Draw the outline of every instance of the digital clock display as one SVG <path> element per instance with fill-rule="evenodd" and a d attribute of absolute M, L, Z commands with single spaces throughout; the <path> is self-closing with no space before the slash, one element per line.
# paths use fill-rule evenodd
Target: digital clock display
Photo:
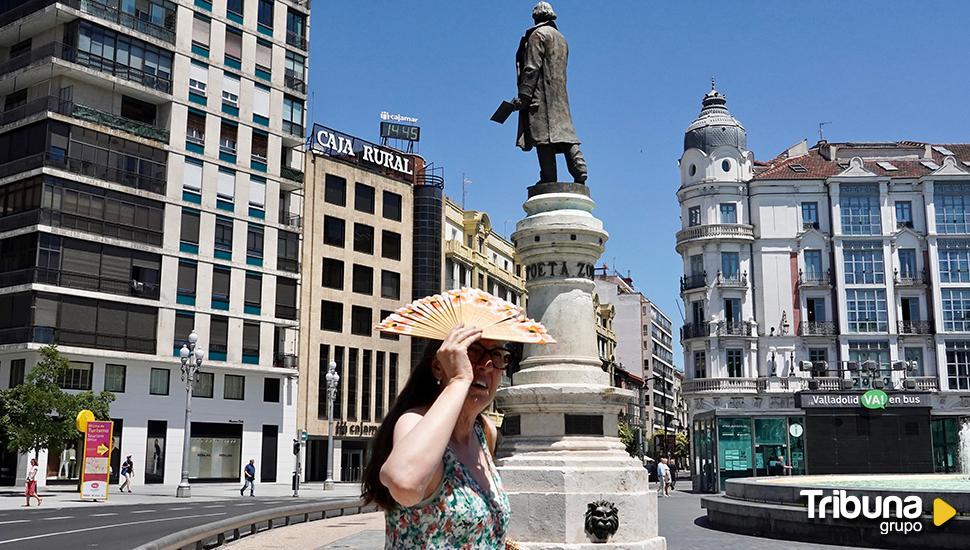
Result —
<path fill-rule="evenodd" d="M 380 134 L 382 138 L 387 138 L 404 140 L 418 142 L 420 137 L 420 128 L 416 126 L 401 124 L 393 122 L 381 122 L 381 127 Z"/>

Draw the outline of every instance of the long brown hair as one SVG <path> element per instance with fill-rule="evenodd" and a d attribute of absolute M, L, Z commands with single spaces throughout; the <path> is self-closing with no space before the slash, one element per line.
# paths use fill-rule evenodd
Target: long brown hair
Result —
<path fill-rule="evenodd" d="M 419 364 L 413 368 L 408 380 L 383 420 L 374 437 L 371 444 L 370 460 L 364 470 L 362 482 L 362 498 L 368 503 L 375 503 L 384 510 L 392 509 L 398 506 L 387 488 L 380 482 L 380 471 L 392 450 L 394 431 L 397 421 L 404 413 L 413 408 L 432 405 L 441 392 L 441 388 L 436 382 L 433 372 L 432 365 L 436 353 L 442 343 L 436 341 L 428 344 L 423 357 Z"/>

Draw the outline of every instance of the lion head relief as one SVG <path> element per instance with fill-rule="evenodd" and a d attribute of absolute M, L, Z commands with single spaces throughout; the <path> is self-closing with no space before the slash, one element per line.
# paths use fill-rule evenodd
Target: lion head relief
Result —
<path fill-rule="evenodd" d="M 594 542 L 605 542 L 608 538 L 616 533 L 619 527 L 618 510 L 614 503 L 603 500 L 599 500 L 588 504 L 588 508 L 585 514 L 585 532 L 594 539 Z"/>

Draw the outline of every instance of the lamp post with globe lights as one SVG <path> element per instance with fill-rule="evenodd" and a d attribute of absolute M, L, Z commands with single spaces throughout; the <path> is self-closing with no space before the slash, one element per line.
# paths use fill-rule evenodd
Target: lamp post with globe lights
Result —
<path fill-rule="evenodd" d="M 191 490 L 189 482 L 189 462 L 191 426 L 190 422 L 191 414 L 191 400 L 194 383 L 203 363 L 205 354 L 203 348 L 197 345 L 198 341 L 198 336 L 194 330 L 189 334 L 187 344 L 183 344 L 180 351 L 181 367 L 181 375 L 186 391 L 183 451 L 182 457 L 181 480 L 177 488 L 177 497 L 186 498 L 191 497 Z"/>
<path fill-rule="evenodd" d="M 336 371 L 337 366 L 336 362 L 331 361 L 328 366 L 328 370 L 325 377 L 327 385 L 326 391 L 328 410 L 328 444 L 327 475 L 324 487 L 325 490 L 330 490 L 334 488 L 333 473 L 333 406 L 340 379 L 339 375 Z"/>

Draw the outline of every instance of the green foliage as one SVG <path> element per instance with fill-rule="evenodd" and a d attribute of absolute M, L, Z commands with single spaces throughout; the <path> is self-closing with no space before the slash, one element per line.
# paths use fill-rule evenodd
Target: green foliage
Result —
<path fill-rule="evenodd" d="M 623 420 L 618 420 L 618 432 L 620 440 L 624 445 L 631 457 L 637 457 L 637 443 L 634 430 Z"/>
<path fill-rule="evenodd" d="M 685 432 L 679 432 L 676 434 L 675 457 L 684 461 L 689 460 L 690 450 L 690 446 L 688 434 Z"/>
<path fill-rule="evenodd" d="M 11 389 L 0 391 L 0 427 L 8 436 L 8 449 L 22 453 L 33 452 L 36 456 L 40 448 L 56 447 L 70 441 L 76 441 L 80 436 L 75 426 L 75 417 L 81 409 L 90 409 L 98 420 L 110 420 L 110 404 L 115 398 L 113 394 L 107 391 L 96 394 L 90 391 L 78 393 L 68 393 L 59 388 L 58 381 L 69 365 L 69 361 L 53 346 L 44 346 L 40 351 L 42 358 L 25 377 L 25 382 Z"/>

